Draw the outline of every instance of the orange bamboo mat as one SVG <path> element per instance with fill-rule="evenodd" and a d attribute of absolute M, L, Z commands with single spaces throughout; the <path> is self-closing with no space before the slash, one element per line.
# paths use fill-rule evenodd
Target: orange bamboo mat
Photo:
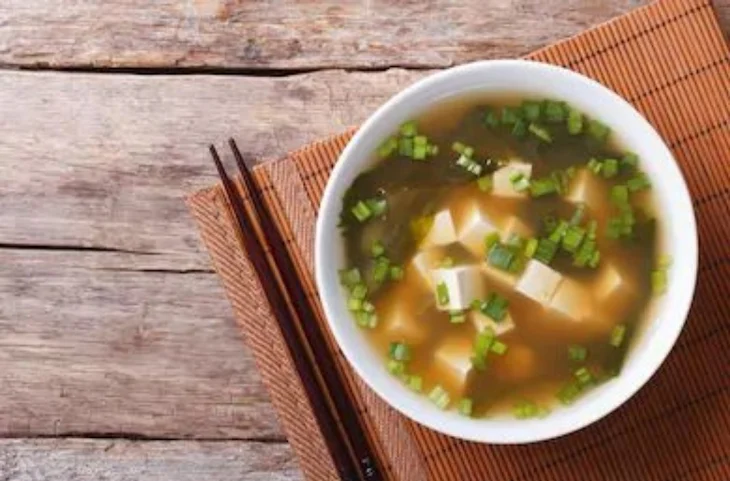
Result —
<path fill-rule="evenodd" d="M 583 431 L 555 440 L 524 446 L 491 446 L 459 441 L 418 426 L 390 409 L 356 378 L 337 349 L 323 320 L 321 324 L 346 380 L 388 478 L 397 481 L 446 480 L 611 480 L 730 480 L 730 241 L 730 54 L 709 0 L 665 0 L 638 10 L 531 55 L 531 59 L 565 66 L 602 82 L 633 103 L 659 131 L 672 150 L 688 182 L 694 201 L 700 237 L 700 273 L 694 305 L 687 326 L 670 356 L 649 384 L 620 409 Z M 188 202 L 233 308 L 307 478 L 315 481 L 338 479 L 278 329 L 240 244 L 221 187 L 215 186 L 192 195 Z M 262 164 L 256 170 L 257 180 L 298 265 L 301 282 L 316 300 L 312 274 L 313 228 L 320 199 L 329 174 L 352 131 L 306 146 L 278 161 Z"/>

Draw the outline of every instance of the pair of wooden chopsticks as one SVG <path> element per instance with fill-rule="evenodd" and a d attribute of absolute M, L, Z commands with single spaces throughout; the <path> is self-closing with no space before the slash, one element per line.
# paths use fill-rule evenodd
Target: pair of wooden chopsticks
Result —
<path fill-rule="evenodd" d="M 244 206 L 243 198 L 227 174 L 216 149 L 212 144 L 209 148 L 240 230 L 245 249 L 261 283 L 268 301 L 281 329 L 286 344 L 304 387 L 317 421 L 341 479 L 347 481 L 376 481 L 384 479 L 352 402 L 348 396 L 344 381 L 335 366 L 335 361 L 327 349 L 324 336 L 318 327 L 313 308 L 295 274 L 296 270 L 282 237 L 274 224 L 272 215 L 262 198 L 249 167 L 245 162 L 234 140 L 230 138 L 229 143 L 246 190 L 252 201 L 254 218 Z M 273 262 L 268 262 L 263 243 L 254 230 L 257 223 L 266 243 L 270 246 Z M 277 282 L 275 272 L 279 274 L 284 288 Z M 291 301 L 294 312 L 288 308 L 287 295 Z"/>

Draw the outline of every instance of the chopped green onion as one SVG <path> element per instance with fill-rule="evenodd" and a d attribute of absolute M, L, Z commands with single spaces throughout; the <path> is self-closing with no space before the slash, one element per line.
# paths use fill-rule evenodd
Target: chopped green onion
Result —
<path fill-rule="evenodd" d="M 514 124 L 511 132 L 514 137 L 519 138 L 524 138 L 527 133 L 527 124 L 522 119 L 518 119 Z"/>
<path fill-rule="evenodd" d="M 377 316 L 375 313 L 363 311 L 359 311 L 355 313 L 356 322 L 359 326 L 365 328 L 375 328 L 377 325 Z"/>
<path fill-rule="evenodd" d="M 364 284 L 360 283 L 352 287 L 351 292 L 352 299 L 353 298 L 362 300 L 366 298 L 368 290 L 367 286 Z"/>
<path fill-rule="evenodd" d="M 623 205 L 629 203 L 629 192 L 628 188 L 624 185 L 616 185 L 611 188 L 610 197 L 612 203 L 616 205 Z"/>
<path fill-rule="evenodd" d="M 360 272 L 358 268 L 353 268 L 349 269 L 344 269 L 339 271 L 340 281 L 342 285 L 349 289 L 362 282 L 362 277 Z"/>
<path fill-rule="evenodd" d="M 604 160 L 603 163 L 602 173 L 605 178 L 610 178 L 614 177 L 618 174 L 619 168 L 619 162 L 615 159 L 610 158 Z"/>
<path fill-rule="evenodd" d="M 534 254 L 533 258 L 547 265 L 551 263 L 557 252 L 558 248 L 558 243 L 548 239 L 542 239 L 539 240 L 537 249 Z"/>
<path fill-rule="evenodd" d="M 358 299 L 351 296 L 348 300 L 348 310 L 355 312 L 360 311 L 362 308 L 363 303 L 362 299 Z"/>
<path fill-rule="evenodd" d="M 565 405 L 569 405 L 573 403 L 581 393 L 583 389 L 582 385 L 578 382 L 571 382 L 567 384 L 558 392 L 557 397 L 561 403 Z"/>
<path fill-rule="evenodd" d="M 445 305 L 449 303 L 449 296 L 448 289 L 445 283 L 441 282 L 436 286 L 437 300 L 439 305 Z"/>
<path fill-rule="evenodd" d="M 450 311 L 449 314 L 450 323 L 453 324 L 461 324 L 465 322 L 466 322 L 466 313 L 463 311 Z"/>
<path fill-rule="evenodd" d="M 507 314 L 507 310 L 509 302 L 506 298 L 496 293 L 491 293 L 487 300 L 487 301 L 480 306 L 480 311 L 485 315 L 497 322 L 503 321 Z"/>
<path fill-rule="evenodd" d="M 414 146 L 424 146 L 424 147 L 428 145 L 428 139 L 426 136 L 422 135 L 418 135 L 413 138 Z"/>
<path fill-rule="evenodd" d="M 385 248 L 381 242 L 377 241 L 372 244 L 371 249 L 371 253 L 372 257 L 376 258 L 379 257 L 385 253 Z"/>
<path fill-rule="evenodd" d="M 555 184 L 558 194 L 564 194 L 567 190 L 568 184 L 570 180 L 569 175 L 568 177 L 567 171 L 553 171 L 550 176 Z"/>
<path fill-rule="evenodd" d="M 600 261 L 601 255 L 600 251 L 595 250 L 597 251 L 594 251 L 589 261 L 588 262 L 589 267 L 593 268 L 597 267 Z"/>
<path fill-rule="evenodd" d="M 377 152 L 378 156 L 382 159 L 389 157 L 394 152 L 395 152 L 398 147 L 398 141 L 396 137 L 392 136 L 387 139 L 378 147 Z"/>
<path fill-rule="evenodd" d="M 381 257 L 376 260 L 375 265 L 373 271 L 373 280 L 378 283 L 382 283 L 388 279 L 390 272 L 390 260 L 384 257 Z"/>
<path fill-rule="evenodd" d="M 398 149 L 400 155 L 407 157 L 413 157 L 413 139 L 406 137 L 401 137 L 399 140 L 399 145 Z"/>
<path fill-rule="evenodd" d="M 651 281 L 652 291 L 654 295 L 660 295 L 665 293 L 667 288 L 667 270 L 663 269 L 652 271 L 651 276 Z"/>
<path fill-rule="evenodd" d="M 634 177 L 626 181 L 626 186 L 630 192 L 636 192 L 647 189 L 652 186 L 647 176 L 642 171 Z"/>
<path fill-rule="evenodd" d="M 385 198 L 372 198 L 364 201 L 366 205 L 371 212 L 373 217 L 378 217 L 382 216 L 385 212 L 387 208 L 387 202 Z"/>
<path fill-rule="evenodd" d="M 639 159 L 638 155 L 632 152 L 628 152 L 622 157 L 621 162 L 621 166 L 634 169 L 634 168 L 638 167 Z"/>
<path fill-rule="evenodd" d="M 567 129 L 570 135 L 576 135 L 581 133 L 583 129 L 583 115 L 578 111 L 574 109 L 569 109 L 568 113 L 567 122 Z"/>
<path fill-rule="evenodd" d="M 576 225 L 568 227 L 562 241 L 562 245 L 563 249 L 571 253 L 575 253 L 578 249 L 583 241 L 585 234 L 585 229 L 582 228 Z"/>
<path fill-rule="evenodd" d="M 560 220 L 558 225 L 552 233 L 550 234 L 549 239 L 553 242 L 558 243 L 560 242 L 570 226 L 569 223 L 563 220 Z"/>
<path fill-rule="evenodd" d="M 579 203 L 569 223 L 572 226 L 578 226 L 582 221 L 585 214 L 586 204 L 582 203 Z"/>
<path fill-rule="evenodd" d="M 510 175 L 510 181 L 515 191 L 519 192 L 523 192 L 530 188 L 530 182 L 528 178 L 524 174 L 520 172 L 516 172 Z"/>
<path fill-rule="evenodd" d="M 574 256 L 573 261 L 573 265 L 577 267 L 584 267 L 588 265 L 591 261 L 595 253 L 599 251 L 596 250 L 596 244 L 595 240 L 590 238 L 582 244 L 580 248 Z"/>
<path fill-rule="evenodd" d="M 511 125 L 516 123 L 519 119 L 519 109 L 512 107 L 504 107 L 502 110 L 501 123 L 505 125 Z"/>
<path fill-rule="evenodd" d="M 489 127 L 496 127 L 500 124 L 500 120 L 498 115 L 493 109 L 489 109 L 485 114 L 483 120 L 485 125 Z"/>
<path fill-rule="evenodd" d="M 410 361 L 410 347 L 403 342 L 391 342 L 389 346 L 389 354 L 391 359 L 398 361 Z"/>
<path fill-rule="evenodd" d="M 622 224 L 620 218 L 609 218 L 606 230 L 606 234 L 609 238 L 614 239 L 620 239 L 622 232 Z"/>
<path fill-rule="evenodd" d="M 519 401 L 513 408 L 513 413 L 516 418 L 521 419 L 526 419 L 533 418 L 545 413 L 538 405 L 533 402 L 529 401 Z"/>
<path fill-rule="evenodd" d="M 546 128 L 534 123 L 532 123 L 528 126 L 528 130 L 542 141 L 548 143 L 552 143 L 552 136 Z"/>
<path fill-rule="evenodd" d="M 458 411 L 461 415 L 469 417 L 471 416 L 473 408 L 473 400 L 469 398 L 462 398 L 459 402 L 458 407 Z"/>
<path fill-rule="evenodd" d="M 406 370 L 406 366 L 405 362 L 392 359 L 390 359 L 387 364 L 387 368 L 389 373 L 396 376 L 400 376 L 404 375 Z"/>
<path fill-rule="evenodd" d="M 473 352 L 476 357 L 485 358 L 491 347 L 491 346 L 495 339 L 495 334 L 491 329 L 487 328 L 478 333 L 474 343 L 474 347 Z"/>
<path fill-rule="evenodd" d="M 588 169 L 593 173 L 593 174 L 598 175 L 601 171 L 603 168 L 603 162 L 602 162 L 595 158 L 590 158 L 587 164 Z"/>
<path fill-rule="evenodd" d="M 412 158 L 415 160 L 425 160 L 428 154 L 428 146 L 424 145 L 415 145 L 413 148 Z"/>
<path fill-rule="evenodd" d="M 356 218 L 359 222 L 364 222 L 372 216 L 372 212 L 368 206 L 362 201 L 359 201 L 351 210 L 352 213 Z"/>
<path fill-rule="evenodd" d="M 461 142 L 457 141 L 455 141 L 452 145 L 452 150 L 460 154 L 464 155 L 465 149 L 466 151 L 467 146 Z"/>
<path fill-rule="evenodd" d="M 434 156 L 438 155 L 439 151 L 439 147 L 437 145 L 433 144 L 432 144 L 428 146 L 428 154 L 432 156 Z"/>
<path fill-rule="evenodd" d="M 504 343 L 498 340 L 495 340 L 492 344 L 489 351 L 498 355 L 503 355 L 507 352 L 508 346 Z"/>
<path fill-rule="evenodd" d="M 417 135 L 417 127 L 415 121 L 408 121 L 401 125 L 399 130 L 401 135 L 405 137 L 413 137 Z"/>
<path fill-rule="evenodd" d="M 558 123 L 563 122 L 566 118 L 567 114 L 566 107 L 563 102 L 549 100 L 545 102 L 544 109 L 544 116 L 547 121 L 553 123 Z"/>
<path fill-rule="evenodd" d="M 584 361 L 587 357 L 588 352 L 586 347 L 579 345 L 570 345 L 568 348 L 568 355 L 570 360 L 575 361 Z"/>
<path fill-rule="evenodd" d="M 500 235 L 499 233 L 495 231 L 485 236 L 485 241 L 484 241 L 486 249 L 488 250 L 500 241 Z"/>
<path fill-rule="evenodd" d="M 589 136 L 602 143 L 606 141 L 610 133 L 610 128 L 600 122 L 596 120 L 589 120 L 588 125 L 587 132 Z"/>
<path fill-rule="evenodd" d="M 429 394 L 429 399 L 441 409 L 445 409 L 449 405 L 450 401 L 450 397 L 448 393 L 439 384 L 433 388 Z"/>
<path fill-rule="evenodd" d="M 483 192 L 487 192 L 491 191 L 492 187 L 492 177 L 490 176 L 482 176 L 477 179 L 477 183 L 479 190 Z"/>
<path fill-rule="evenodd" d="M 557 228 L 558 222 L 554 215 L 548 215 L 543 217 L 541 221 L 542 223 L 544 232 L 551 233 Z"/>
<path fill-rule="evenodd" d="M 393 280 L 399 280 L 403 279 L 404 275 L 404 270 L 401 266 L 397 265 L 394 265 L 390 267 L 390 279 Z"/>
<path fill-rule="evenodd" d="M 587 238 L 590 240 L 594 240 L 596 239 L 597 229 L 597 221 L 595 220 L 590 220 L 587 226 Z"/>
<path fill-rule="evenodd" d="M 537 179 L 530 181 L 530 192 L 533 197 L 540 197 L 549 194 L 558 192 L 558 187 L 554 179 L 550 177 L 545 178 Z"/>
<path fill-rule="evenodd" d="M 540 119 L 541 111 L 541 103 L 537 101 L 531 101 L 527 100 L 522 102 L 521 108 L 524 118 L 530 121 L 536 121 Z"/>
<path fill-rule="evenodd" d="M 626 325 L 620 324 L 615 326 L 612 330 L 610 335 L 609 344 L 614 347 L 620 347 L 624 340 L 626 332 Z"/>
<path fill-rule="evenodd" d="M 488 263 L 492 266 L 505 271 L 509 271 L 510 266 L 515 255 L 512 250 L 498 243 L 493 245 L 489 251 L 487 258 Z"/>
<path fill-rule="evenodd" d="M 573 373 L 575 377 L 581 385 L 585 385 L 590 384 L 593 380 L 593 376 L 590 372 L 586 367 L 581 367 Z"/>
<path fill-rule="evenodd" d="M 361 307 L 362 311 L 369 313 L 374 313 L 375 309 L 375 307 L 371 302 L 367 301 L 363 301 Z"/>
<path fill-rule="evenodd" d="M 487 361 L 486 357 L 480 357 L 475 355 L 470 358 L 471 365 L 477 370 L 480 371 L 485 371 L 487 367 Z"/>
<path fill-rule="evenodd" d="M 534 238 L 530 238 L 527 242 L 525 246 L 524 253 L 527 258 L 532 258 L 535 254 L 537 250 L 539 242 L 538 239 Z"/>
<path fill-rule="evenodd" d="M 423 386 L 423 380 L 421 376 L 411 375 L 408 379 L 408 387 L 412 390 L 416 392 L 420 392 L 422 390 Z"/>

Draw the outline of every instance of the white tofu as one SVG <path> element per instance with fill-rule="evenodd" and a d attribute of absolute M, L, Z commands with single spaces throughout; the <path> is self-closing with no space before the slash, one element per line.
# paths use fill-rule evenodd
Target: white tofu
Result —
<path fill-rule="evenodd" d="M 548 266 L 536 260 L 530 260 L 527 265 L 521 277 L 517 282 L 516 291 L 535 301 L 544 305 L 548 304 L 552 298 L 562 280 L 562 275 Z"/>
<path fill-rule="evenodd" d="M 471 253 L 479 258 L 483 258 L 485 253 L 485 238 L 490 234 L 497 231 L 497 228 L 477 203 L 473 203 L 469 208 L 463 222 L 459 227 L 457 235 L 458 241 Z"/>
<path fill-rule="evenodd" d="M 456 231 L 451 213 L 449 209 L 445 209 L 435 214 L 431 228 L 421 244 L 422 248 L 427 248 L 435 246 L 442 246 L 457 242 L 457 236 Z"/>
<path fill-rule="evenodd" d="M 383 326 L 388 338 L 416 345 L 421 343 L 427 338 L 428 334 L 425 324 L 417 312 L 415 312 L 412 304 L 404 300 L 397 300 L 390 304 L 386 312 L 378 313 L 379 324 Z"/>
<path fill-rule="evenodd" d="M 502 230 L 502 237 L 501 235 L 502 242 L 508 242 L 514 234 L 523 238 L 528 238 L 532 236 L 533 232 L 531 228 L 527 224 L 517 217 L 512 216 L 505 223 Z"/>
<path fill-rule="evenodd" d="M 443 254 L 441 250 L 436 248 L 423 249 L 416 253 L 409 263 L 408 268 L 409 274 L 413 275 L 420 280 L 428 289 L 433 289 L 433 284 L 431 274 L 432 269 L 434 269 L 442 259 Z"/>
<path fill-rule="evenodd" d="M 434 361 L 436 369 L 444 376 L 448 378 L 448 384 L 459 393 L 464 391 L 470 373 L 472 369 L 471 358 L 473 352 L 473 348 L 471 340 L 463 338 L 455 338 L 444 341 L 436 350 L 434 356 Z"/>
<path fill-rule="evenodd" d="M 478 265 L 469 265 L 450 268 L 436 269 L 432 271 L 432 278 L 437 305 L 438 309 L 450 311 L 455 310 L 462 310 L 468 308 L 473 300 L 485 297 L 485 292 L 482 271 Z M 445 285 L 447 290 L 449 299 L 447 303 L 443 305 L 438 305 L 438 285 L 442 283 Z"/>
<path fill-rule="evenodd" d="M 596 209 L 607 197 L 606 189 L 601 179 L 585 168 L 581 168 L 576 174 L 575 178 L 570 183 L 565 199 L 572 203 L 578 204 L 581 203 L 586 204 L 589 208 Z"/>
<path fill-rule="evenodd" d="M 468 317 L 469 322 L 473 325 L 478 332 L 480 332 L 487 328 L 492 330 L 496 336 L 500 336 L 512 331 L 515 327 L 514 322 L 509 312 L 502 321 L 498 322 L 494 321 L 494 320 L 478 311 L 473 310 L 469 312 Z"/>
<path fill-rule="evenodd" d="M 597 302 L 608 310 L 619 316 L 625 314 L 628 309 L 635 299 L 635 287 L 632 281 L 614 264 L 607 260 L 601 262 L 594 287 L 594 291 Z"/>
<path fill-rule="evenodd" d="M 519 192 L 514 189 L 512 182 L 510 178 L 514 175 L 519 173 L 529 180 L 532 172 L 532 165 L 527 163 L 516 161 L 510 163 L 494 172 L 493 176 L 492 195 L 500 197 L 519 198 L 527 196 L 527 192 Z"/>
<path fill-rule="evenodd" d="M 584 286 L 572 279 L 564 279 L 559 285 L 549 304 L 550 309 L 555 313 L 562 317 L 572 322 L 581 323 L 590 320 L 595 314 L 595 308 L 593 298 Z"/>

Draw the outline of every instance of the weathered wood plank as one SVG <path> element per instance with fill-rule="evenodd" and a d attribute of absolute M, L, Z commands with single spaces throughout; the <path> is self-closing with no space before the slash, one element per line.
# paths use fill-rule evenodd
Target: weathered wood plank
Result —
<path fill-rule="evenodd" d="M 206 268 L 210 265 L 182 200 L 185 194 L 216 181 L 215 172 L 207 153 L 207 144 L 235 136 L 246 153 L 257 156 L 277 156 L 314 139 L 359 123 L 388 96 L 426 73 L 394 70 L 386 73 L 351 73 L 331 71 L 275 79 L 225 76 L 153 76 L 0 72 L 0 177 L 6 180 L 0 185 L 0 243 L 76 246 L 123 250 L 171 257 L 170 266 L 176 266 L 181 253 L 188 257 L 189 267 Z"/>
<path fill-rule="evenodd" d="M 0 436 L 64 435 L 70 433 L 113 434 L 179 438 L 283 438 L 266 393 L 225 304 L 217 278 L 213 273 L 145 271 L 111 253 L 86 253 L 0 250 L 0 391 Z"/>
<path fill-rule="evenodd" d="M 0 72 L 0 177 L 0 267 L 0 389 L 0 435 L 131 433 L 142 436 L 223 438 L 282 437 L 267 397 L 230 317 L 230 312 L 182 200 L 185 194 L 216 181 L 205 145 L 235 135 L 250 155 L 279 155 L 307 141 L 356 124 L 388 96 L 426 72 L 394 72 L 349 74 L 338 70 L 276 79 L 202 76 L 153 76 Z M 51 245 L 67 250 L 23 248 Z"/>
<path fill-rule="evenodd" d="M 291 481 L 303 479 L 289 446 L 281 443 L 221 442 L 197 442 L 193 441 L 157 442 L 116 440 L 59 439 L 55 440 L 0 440 L 0 478 L 4 481 L 141 481 Z"/>
<path fill-rule="evenodd" d="M 538 0 L 473 0 L 454 2 L 448 0 L 395 2 L 383 1 L 323 1 L 161 0 L 153 2 L 134 0 L 83 1 L 58 3 L 45 0 L 4 0 L 0 5 L 0 63 L 19 66 L 83 67 L 200 67 L 258 69 L 372 68 L 394 66 L 435 68 L 478 59 L 518 56 L 623 13 L 646 2 L 642 0 L 587 1 L 583 0 L 544 1 Z M 719 7 L 727 18 L 729 0 L 718 0 Z"/>

